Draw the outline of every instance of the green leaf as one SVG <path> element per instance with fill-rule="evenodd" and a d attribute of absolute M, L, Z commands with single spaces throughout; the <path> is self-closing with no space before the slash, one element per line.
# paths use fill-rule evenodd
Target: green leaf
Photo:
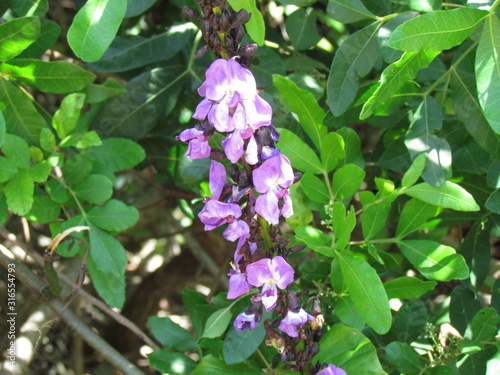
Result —
<path fill-rule="evenodd" d="M 77 184 L 85 179 L 89 175 L 93 168 L 94 163 L 87 155 L 77 154 L 77 155 L 67 160 L 64 164 L 62 168 L 65 183 L 69 185 L 73 185 Z"/>
<path fill-rule="evenodd" d="M 121 309 L 125 301 L 125 274 L 118 275 L 102 272 L 97 266 L 91 258 L 89 258 L 86 265 L 88 269 L 91 280 L 94 287 L 103 300 L 109 305 L 116 308 Z"/>
<path fill-rule="evenodd" d="M 145 152 L 139 144 L 128 139 L 116 138 L 103 139 L 101 146 L 92 147 L 87 150 L 86 154 L 95 161 L 103 165 L 108 169 L 113 172 L 121 171 L 133 167 L 145 159 Z"/>
<path fill-rule="evenodd" d="M 26 17 L 15 19 L 0 25 L 0 61 L 4 61 L 9 60 L 18 55 L 38 39 L 40 32 L 40 19 L 37 17 Z"/>
<path fill-rule="evenodd" d="M 430 204 L 432 204 L 440 207 L 453 209 L 459 211 L 478 211 L 480 208 L 475 201 L 471 194 L 470 194 L 464 189 L 458 185 L 449 181 L 447 181 L 440 187 L 436 187 L 426 183 L 417 184 L 406 190 L 406 194 Z"/>
<path fill-rule="evenodd" d="M 398 241 L 397 244 L 402 253 L 419 272 L 425 277 L 430 280 L 447 281 L 457 279 L 461 280 L 466 279 L 469 275 L 469 271 L 462 254 L 457 254 L 453 248 L 438 243 L 433 241 L 425 240 L 405 240 L 403 241 Z"/>
<path fill-rule="evenodd" d="M 0 111 L 0 148 L 4 142 L 6 130 L 6 125 L 4 116 L 1 110 Z M 2 107 L 0 104 L 0 108 Z"/>
<path fill-rule="evenodd" d="M 499 214 L 500 212 L 500 189 L 496 189 L 489 197 L 488 199 L 485 203 L 485 207 L 491 211 L 496 213 Z"/>
<path fill-rule="evenodd" d="M 62 94 L 79 91 L 95 80 L 96 76 L 94 74 L 83 69 L 77 65 L 66 61 L 54 61 L 50 62 L 31 59 L 16 59 L 11 61 L 5 62 L 0 66 L 0 71 L 6 73 L 4 74 L 24 85 L 32 87 L 43 92 Z"/>
<path fill-rule="evenodd" d="M 147 355 L 150 362 L 154 369 L 162 373 L 187 375 L 191 373 L 194 369 L 196 367 L 197 363 L 189 357 L 183 354 L 175 352 L 168 351 L 163 349 L 159 349 Z"/>
<path fill-rule="evenodd" d="M 367 9 L 361 0 L 329 0 L 327 10 L 329 16 L 338 21 L 344 23 L 353 23 L 361 20 L 368 19 L 372 19 L 376 20 L 378 18 Z"/>
<path fill-rule="evenodd" d="M 404 175 L 401 184 L 403 188 L 408 188 L 414 185 L 420 177 L 426 165 L 426 159 L 425 155 L 418 155 L 413 161 L 411 165 L 407 170 Z"/>
<path fill-rule="evenodd" d="M 127 0 L 127 7 L 125 15 L 125 17 L 134 17 L 139 15 L 143 13 L 153 6 L 152 5 L 157 1 L 155 0 Z"/>
<path fill-rule="evenodd" d="M 9 134 L 5 134 L 5 140 L 1 147 L 2 152 L 5 156 L 14 166 L 24 168 L 28 167 L 30 163 L 30 149 L 28 145 L 24 139 L 16 135 Z"/>
<path fill-rule="evenodd" d="M 409 52 L 430 51 L 440 51 L 449 49 L 462 43 L 475 29 L 479 24 L 488 14 L 488 12 L 468 7 L 463 7 L 450 10 L 443 10 L 435 11 L 421 15 L 404 23 L 393 32 L 389 41 L 389 46 L 393 48 Z"/>
<path fill-rule="evenodd" d="M 251 71 L 256 79 L 257 87 L 264 87 L 271 86 L 273 82 L 272 76 L 275 74 L 282 76 L 286 75 L 285 64 L 280 55 L 272 48 L 264 46 L 259 47 L 258 53 L 254 58 L 254 62 L 250 68 Z"/>
<path fill-rule="evenodd" d="M 74 193 L 82 200 L 90 203 L 95 204 L 101 203 L 111 198 L 113 191 L 113 183 L 106 176 L 98 174 L 92 174 L 87 177 L 81 182 L 73 188 Z"/>
<path fill-rule="evenodd" d="M 343 41 L 336 53 L 331 66 L 327 84 L 328 104 L 334 116 L 340 116 L 347 110 L 356 97 L 359 86 L 359 78 L 366 76 L 380 57 L 377 39 L 378 32 L 382 24 L 380 22 L 376 22 L 356 32 Z"/>
<path fill-rule="evenodd" d="M 319 362 L 333 364 L 341 368 L 349 375 L 387 375 L 381 365 L 377 356 L 377 351 L 372 342 L 359 331 L 341 324 L 334 324 L 331 328 L 322 338 L 319 344 L 320 348 L 319 352 L 316 357 Z"/>
<path fill-rule="evenodd" d="M 356 307 L 349 295 L 339 298 L 335 306 L 335 315 L 340 319 L 342 323 L 349 327 L 359 330 L 364 329 L 366 323 L 356 308 Z"/>
<path fill-rule="evenodd" d="M 331 246 L 331 237 L 319 230 L 311 226 L 299 226 L 295 228 L 295 232 L 298 238 L 304 242 L 309 248 L 326 256 L 333 257 L 335 254 Z"/>
<path fill-rule="evenodd" d="M 361 150 L 361 141 L 355 130 L 348 127 L 343 127 L 336 132 L 341 135 L 344 140 L 345 146 L 344 148 L 345 152 L 345 158 L 342 160 L 341 165 L 352 163 L 363 169 L 365 164 Z"/>
<path fill-rule="evenodd" d="M 110 77 L 100 85 L 95 84 L 91 84 L 87 85 L 83 91 L 85 95 L 85 103 L 97 103 L 102 102 L 108 99 L 126 92 L 126 88 L 121 84 L 114 79 Z"/>
<path fill-rule="evenodd" d="M 256 0 L 227 0 L 232 9 L 237 12 L 242 9 L 246 9 L 252 15 L 249 21 L 245 25 L 246 30 L 250 38 L 256 43 L 260 46 L 264 46 L 265 36 L 265 24 L 264 19 L 259 9 L 256 4 Z"/>
<path fill-rule="evenodd" d="M 127 254 L 126 251 L 118 240 L 108 233 L 100 229 L 95 226 L 91 226 L 91 230 L 89 231 L 90 249 L 90 258 L 94 262 L 96 269 L 102 272 L 116 276 L 116 277 L 124 275 L 126 266 L 128 262 Z"/>
<path fill-rule="evenodd" d="M 393 325 L 389 334 L 390 335 L 395 335 L 398 341 L 410 343 L 416 340 L 421 335 L 425 328 L 428 317 L 428 312 L 426 306 L 422 300 L 418 299 L 412 299 L 414 300 L 404 301 L 402 305 L 396 313 Z"/>
<path fill-rule="evenodd" d="M 126 10 L 127 4 L 126 0 L 89 0 L 85 4 L 78 12 L 74 18 L 67 35 L 69 45 L 76 55 L 86 62 L 91 62 L 100 59 L 113 40 L 124 17 Z"/>
<path fill-rule="evenodd" d="M 41 19 L 41 30 L 38 39 L 22 52 L 17 58 L 36 58 L 43 54 L 47 50 L 53 46 L 57 41 L 61 33 L 61 27 L 56 23 L 50 20 L 46 19 Z"/>
<path fill-rule="evenodd" d="M 290 41 L 297 51 L 303 51 L 315 46 L 321 38 L 317 31 L 317 24 L 316 26 L 317 17 L 312 8 L 307 9 L 299 8 L 287 17 L 286 22 L 286 31 L 290 38 Z"/>
<path fill-rule="evenodd" d="M 441 9 L 442 5 L 442 1 L 440 0 L 408 0 L 407 2 L 409 7 L 413 10 L 414 10 L 418 12 L 428 12 L 435 11 Z"/>
<path fill-rule="evenodd" d="M 273 84 L 279 91 L 281 95 L 285 100 L 291 111 L 299 117 L 299 121 L 304 130 L 318 150 L 321 152 L 322 148 L 322 140 L 327 134 L 326 128 L 321 124 L 325 114 L 324 110 L 319 105 L 314 97 L 311 93 L 301 89 L 291 81 L 284 77 L 276 75 L 273 75 Z"/>
<path fill-rule="evenodd" d="M 20 136 L 30 144 L 38 144 L 41 130 L 46 124 L 43 118 L 36 109 L 32 100 L 13 84 L 5 79 L 0 79 L 0 109 L 4 115 L 7 132 L 13 134 Z"/>
<path fill-rule="evenodd" d="M 40 189 L 36 187 L 33 204 L 29 212 L 24 216 L 29 220 L 35 222 L 44 224 L 52 222 L 56 220 L 59 216 L 61 209 L 60 205 L 55 202 L 44 192 Z"/>
<path fill-rule="evenodd" d="M 49 153 L 53 153 L 55 150 L 56 145 L 56 141 L 55 137 L 53 133 L 49 128 L 45 127 L 41 129 L 40 136 L 40 147 L 45 151 Z"/>
<path fill-rule="evenodd" d="M 470 283 L 475 291 L 479 291 L 487 277 L 490 269 L 491 257 L 490 233 L 481 221 L 477 221 L 469 230 L 466 235 L 460 248 L 460 252 L 464 257 L 466 263 L 470 271 Z"/>
<path fill-rule="evenodd" d="M 81 110 L 84 104 L 85 100 L 85 95 L 80 93 L 72 94 L 65 97 L 62 102 L 60 108 L 56 112 L 53 117 L 52 122 L 53 127 L 56 131 L 60 139 L 63 139 L 74 130 L 76 126 L 81 113 Z"/>
<path fill-rule="evenodd" d="M 0 157 L 0 182 L 4 182 L 9 180 L 14 176 L 17 174 L 18 170 L 15 164 L 10 160 L 4 157 Z"/>
<path fill-rule="evenodd" d="M 55 179 L 51 179 L 46 183 L 45 188 L 46 191 L 50 197 L 54 202 L 60 203 L 64 203 L 68 200 L 69 196 L 68 197 L 68 192 L 65 187 L 60 181 Z"/>
<path fill-rule="evenodd" d="M 388 359 L 401 373 L 410 375 L 414 375 L 419 374 L 426 365 L 424 361 L 420 357 L 417 353 L 408 343 L 404 343 L 396 341 L 393 341 L 386 346 L 385 350 Z"/>
<path fill-rule="evenodd" d="M 312 173 L 307 172 L 302 175 L 301 181 L 301 185 L 307 197 L 313 201 L 321 203 L 326 204 L 330 201 L 330 197 L 327 189 L 323 181 L 322 181 Z"/>
<path fill-rule="evenodd" d="M 52 169 L 52 165 L 46 160 L 42 160 L 42 161 L 36 164 L 32 165 L 29 169 L 30 176 L 34 182 L 42 183 L 46 181 L 48 181 L 47 180 Z"/>
<path fill-rule="evenodd" d="M 360 258 L 351 254 L 349 251 L 345 250 L 338 255 L 342 272 L 349 294 L 353 301 L 359 313 L 370 327 L 376 332 L 380 334 L 384 334 L 388 332 L 392 321 L 391 312 L 386 292 L 380 279 L 376 272 L 370 265 Z M 344 368 L 347 372 L 349 369 Z"/>
<path fill-rule="evenodd" d="M 289 158 L 291 163 L 295 169 L 304 172 L 310 172 L 314 174 L 321 174 L 323 171 L 322 165 L 318 157 L 315 153 L 302 139 L 292 132 L 283 128 L 279 128 L 280 136 L 280 144 L 282 153 Z"/>
<path fill-rule="evenodd" d="M 205 324 L 210 315 L 212 315 L 217 309 L 213 306 L 207 303 L 206 297 L 199 292 L 187 289 L 183 289 L 182 294 L 182 298 L 185 306 L 187 310 L 194 329 L 197 337 L 201 336 L 203 332 Z"/>
<path fill-rule="evenodd" d="M 350 197 L 357 192 L 361 185 L 365 177 L 365 172 L 355 164 L 347 164 L 336 170 L 333 176 L 332 185 L 332 189 L 334 196 L 338 199 L 342 199 Z"/>
<path fill-rule="evenodd" d="M 440 52 L 422 51 L 417 53 L 413 52 L 406 53 L 397 61 L 389 65 L 382 73 L 380 81 L 380 85 L 364 105 L 360 115 L 360 119 L 365 119 L 372 115 L 378 108 L 386 106 L 397 92 L 406 83 L 414 78 L 419 70 L 428 66 L 431 62 Z"/>
<path fill-rule="evenodd" d="M 491 307 L 486 307 L 477 312 L 472 321 L 471 330 L 472 328 L 472 337 L 475 341 L 480 342 L 485 341 L 492 338 L 496 335 L 498 330 L 498 326 L 500 322 L 500 317 L 498 312 L 495 308 Z"/>
<path fill-rule="evenodd" d="M 33 204 L 34 184 L 27 169 L 21 169 L 16 175 L 12 177 L 5 187 L 4 191 L 9 209 L 14 213 L 21 216 L 25 215 L 31 208 Z"/>
<path fill-rule="evenodd" d="M 460 334 L 464 335 L 467 329 L 471 327 L 474 316 L 480 311 L 481 307 L 480 303 L 472 291 L 466 288 L 462 285 L 458 285 L 452 290 L 449 308 L 449 315 L 450 321 L 453 326 Z"/>
<path fill-rule="evenodd" d="M 16 15 L 20 17 L 25 16 L 25 17 L 30 16 L 43 16 L 47 12 L 49 7 L 48 0 L 22 0 L 18 1 L 14 0 L 9 0 L 8 3 L 10 3 L 11 9 Z"/>
<path fill-rule="evenodd" d="M 253 362 L 247 362 L 239 364 L 227 364 L 224 360 L 214 357 L 211 355 L 207 355 L 202 358 L 198 365 L 190 375 L 222 375 L 220 374 L 229 375 L 262 375 L 262 370 Z"/>
<path fill-rule="evenodd" d="M 385 289 L 387 293 L 389 299 L 395 298 L 402 299 L 412 299 L 419 298 L 426 293 L 434 289 L 437 285 L 437 281 L 423 281 L 415 277 L 402 276 L 392 280 L 384 284 Z"/>
<path fill-rule="evenodd" d="M 184 84 L 184 78 L 187 73 L 184 66 L 168 66 L 168 67 L 152 69 L 130 80 L 126 86 L 127 92 L 112 98 L 105 105 L 99 113 L 92 125 L 102 138 L 115 137 L 121 137 L 139 140 L 151 130 L 173 110 Z"/>
<path fill-rule="evenodd" d="M 417 199 L 412 199 L 407 202 L 401 213 L 396 232 L 396 237 L 401 239 L 407 236 L 411 233 L 421 228 L 426 223 L 428 219 L 435 217 L 441 211 L 439 207 L 429 204 Z"/>
<path fill-rule="evenodd" d="M 332 171 L 337 165 L 339 159 L 345 159 L 345 142 L 341 135 L 334 132 L 330 132 L 323 139 L 323 147 L 321 150 L 321 160 L 323 167 L 326 172 Z"/>
<path fill-rule="evenodd" d="M 372 192 L 368 191 L 359 192 L 360 200 L 363 206 L 363 214 L 361 220 L 363 236 L 366 242 L 375 236 L 384 228 L 390 212 L 391 206 L 391 201 L 388 199 L 375 203 L 376 198 Z"/>
<path fill-rule="evenodd" d="M 451 94 L 453 101 L 453 105 L 458 117 L 461 119 L 468 131 L 477 142 L 482 147 L 490 153 L 496 159 L 500 159 L 500 135 L 494 132 L 485 117 L 477 97 L 476 84 L 476 79 L 472 69 L 468 69 L 467 57 L 458 69 L 453 71 L 452 74 L 451 86 L 453 90 Z"/>
<path fill-rule="evenodd" d="M 146 38 L 136 35 L 125 38 L 117 36 L 102 58 L 93 63 L 89 64 L 90 68 L 100 72 L 122 72 L 169 59 L 186 46 L 194 37 L 197 29 L 193 23 L 187 23 L 170 27 L 167 32 Z"/>
<path fill-rule="evenodd" d="M 86 217 L 95 225 L 105 230 L 118 232 L 123 231 L 135 225 L 139 218 L 139 212 L 135 207 L 127 205 L 121 201 L 113 199 L 111 199 L 102 206 L 96 206 L 89 210 Z"/>
<path fill-rule="evenodd" d="M 75 133 L 71 134 L 65 138 L 63 140 L 60 144 L 61 147 L 74 147 L 81 150 L 96 146 L 101 146 L 102 142 L 98 134 L 94 131 L 88 131 L 90 132 L 79 133 Z"/>
<path fill-rule="evenodd" d="M 202 336 L 203 337 L 211 338 L 215 338 L 220 336 L 224 333 L 228 326 L 231 321 L 232 315 L 230 308 L 232 305 L 228 306 L 228 307 L 218 310 L 211 315 L 208 319 L 205 326 L 204 332 Z"/>
<path fill-rule="evenodd" d="M 340 251 L 346 247 L 350 240 L 352 232 L 356 224 L 356 217 L 353 205 L 350 207 L 350 211 L 346 213 L 346 209 L 343 203 L 339 201 L 336 201 L 333 206 L 332 211 L 332 229 L 335 236 L 335 250 Z"/>
<path fill-rule="evenodd" d="M 266 336 L 266 332 L 261 322 L 256 328 L 239 331 L 235 330 L 234 326 L 231 326 L 224 340 L 223 351 L 225 362 L 230 365 L 242 362 L 251 356 L 257 349 L 263 341 Z"/>
<path fill-rule="evenodd" d="M 188 331 L 172 321 L 170 318 L 162 318 L 155 316 L 150 316 L 148 319 L 148 325 L 155 338 L 164 346 L 171 349 L 183 352 L 197 348 L 196 341 Z"/>

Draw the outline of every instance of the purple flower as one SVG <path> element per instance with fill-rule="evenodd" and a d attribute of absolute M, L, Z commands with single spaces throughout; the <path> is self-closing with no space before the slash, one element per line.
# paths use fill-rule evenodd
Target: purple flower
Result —
<path fill-rule="evenodd" d="M 250 230 L 248 225 L 245 221 L 241 220 L 237 220 L 229 224 L 225 231 L 224 231 L 223 235 L 226 240 L 233 242 L 240 238 L 248 238 Z"/>
<path fill-rule="evenodd" d="M 239 331 L 247 329 L 252 329 L 256 328 L 257 325 L 256 316 L 254 313 L 248 313 L 244 312 L 240 314 L 239 314 L 237 318 L 235 320 L 233 324 L 234 324 L 234 328 Z"/>
<path fill-rule="evenodd" d="M 208 143 L 209 137 L 205 136 L 204 131 L 200 130 L 196 128 L 191 128 L 183 131 L 177 138 L 184 142 L 188 143 L 188 149 L 184 156 L 188 156 L 192 159 L 199 159 L 206 158 L 210 156 L 211 149 Z"/>
<path fill-rule="evenodd" d="M 236 204 L 230 203 L 224 203 L 214 199 L 209 199 L 202 210 L 198 215 L 201 221 L 201 222 L 205 224 L 205 231 L 213 230 L 219 226 L 227 223 L 231 223 L 240 217 L 242 213 L 240 206 Z"/>
<path fill-rule="evenodd" d="M 305 323 L 310 320 L 315 320 L 315 318 L 306 312 L 301 308 L 298 312 L 294 312 L 289 309 L 284 319 L 281 320 L 279 327 L 280 330 L 286 333 L 291 337 L 298 337 L 297 325 L 302 328 Z"/>
<path fill-rule="evenodd" d="M 227 297 L 227 299 L 234 299 L 242 295 L 249 293 L 250 289 L 250 286 L 247 281 L 246 274 L 240 271 L 238 265 L 232 265 L 236 269 L 231 270 L 228 274 L 229 278 L 229 287 Z"/>
<path fill-rule="evenodd" d="M 326 368 L 318 372 L 317 375 L 347 375 L 346 371 L 332 364 L 329 364 Z"/>
<path fill-rule="evenodd" d="M 276 225 L 279 223 L 279 215 L 281 214 L 285 217 L 289 217 L 294 214 L 291 200 L 289 196 L 289 192 L 287 188 L 294 182 L 294 174 L 289 159 L 281 153 L 268 159 L 259 167 L 253 171 L 253 180 L 256 191 L 263 194 L 257 197 L 255 208 L 256 212 L 270 223 Z M 284 205 L 282 209 L 279 209 L 278 202 L 279 197 L 284 199 Z"/>
<path fill-rule="evenodd" d="M 261 294 L 262 298 L 262 302 L 267 311 L 271 310 L 276 305 L 277 299 L 277 287 L 284 290 L 289 284 L 293 282 L 294 276 L 294 270 L 280 255 L 272 259 L 266 258 L 258 261 L 247 266 L 247 280 L 249 284 L 258 287 L 262 286 L 262 290 Z"/>

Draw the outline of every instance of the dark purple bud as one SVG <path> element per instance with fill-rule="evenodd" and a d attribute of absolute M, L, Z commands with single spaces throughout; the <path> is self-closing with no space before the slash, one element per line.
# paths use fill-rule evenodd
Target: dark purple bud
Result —
<path fill-rule="evenodd" d="M 300 298 L 296 295 L 296 293 L 290 290 L 289 290 L 286 297 L 287 299 L 288 310 L 295 312 L 299 311 L 301 308 L 301 302 Z"/>
<path fill-rule="evenodd" d="M 194 20 L 196 20 L 200 19 L 200 14 L 197 10 L 192 8 L 188 6 L 184 6 L 182 10 L 183 14 L 188 18 Z"/>
<path fill-rule="evenodd" d="M 232 28 L 236 28 L 240 26 L 241 26 L 249 21 L 251 16 L 251 13 L 249 13 L 244 9 L 239 10 L 234 17 L 232 24 Z"/>
<path fill-rule="evenodd" d="M 258 48 L 257 44 L 254 43 L 250 44 L 244 43 L 238 50 L 238 54 L 243 57 L 253 57 L 257 51 L 259 49 Z"/>
<path fill-rule="evenodd" d="M 204 46 L 198 50 L 194 56 L 194 59 L 200 59 L 206 54 L 208 50 L 208 46 L 204 45 L 206 46 Z"/>
<path fill-rule="evenodd" d="M 217 33 L 212 33 L 209 39 L 209 43 L 213 51 L 216 52 L 220 51 L 222 43 Z"/>
<path fill-rule="evenodd" d="M 295 172 L 294 175 L 294 182 L 292 183 L 295 183 L 299 181 L 302 177 L 302 173 L 298 172 Z"/>
<path fill-rule="evenodd" d="M 233 180 L 233 181 L 237 182 L 238 181 L 239 169 L 236 164 L 231 164 L 229 168 L 229 174 Z"/>
<path fill-rule="evenodd" d="M 291 247 L 289 250 L 289 252 L 298 252 L 302 251 L 305 247 L 305 245 L 298 245 Z"/>
<path fill-rule="evenodd" d="M 225 41 L 225 45 L 226 49 L 230 50 L 234 50 L 235 49 L 235 45 L 233 39 L 230 35 L 225 35 L 224 39 Z"/>
<path fill-rule="evenodd" d="M 231 15 L 228 9 L 224 9 L 218 20 L 218 29 L 222 32 L 228 32 L 231 28 Z"/>
<path fill-rule="evenodd" d="M 236 45 L 240 44 L 245 34 L 245 31 L 242 25 L 232 30 L 231 34 L 232 34 L 235 44 Z"/>
<path fill-rule="evenodd" d="M 237 182 L 240 187 L 245 187 L 249 185 L 250 185 L 250 173 L 245 169 L 241 171 L 238 177 L 238 178 Z"/>
<path fill-rule="evenodd" d="M 212 28 L 209 22 L 204 20 L 201 24 L 201 30 L 203 39 L 206 41 L 209 39 L 212 29 Z"/>

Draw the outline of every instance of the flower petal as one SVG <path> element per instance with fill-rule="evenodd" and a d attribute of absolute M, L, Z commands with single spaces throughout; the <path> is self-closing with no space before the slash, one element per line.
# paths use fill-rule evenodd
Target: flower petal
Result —
<path fill-rule="evenodd" d="M 278 199 L 272 190 L 268 192 L 258 197 L 257 197 L 255 205 L 255 211 L 268 222 L 274 225 L 279 225 L 279 216 L 280 212 L 278 206 Z"/>
<path fill-rule="evenodd" d="M 249 264 L 246 269 L 248 282 L 252 285 L 258 287 L 262 286 L 265 283 L 272 278 L 271 265 L 271 259 L 265 258 L 256 262 Z"/>
<path fill-rule="evenodd" d="M 226 182 L 226 172 L 225 168 L 222 164 L 212 160 L 211 163 L 209 175 L 209 188 L 212 194 L 212 197 L 217 200 L 219 199 L 223 189 L 224 185 Z"/>

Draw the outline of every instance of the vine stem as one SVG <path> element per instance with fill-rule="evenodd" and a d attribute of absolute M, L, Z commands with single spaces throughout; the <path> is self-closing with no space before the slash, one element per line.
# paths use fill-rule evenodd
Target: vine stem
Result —
<path fill-rule="evenodd" d="M 70 310 L 65 308 L 65 304 L 60 299 L 53 299 L 49 300 L 42 297 L 41 286 L 45 285 L 44 281 L 31 271 L 31 269 L 23 263 L 6 255 L 11 252 L 5 247 L 0 245 L 0 264 L 6 269 L 13 264 L 16 271 L 16 278 L 22 282 L 30 291 L 33 295 L 37 297 L 61 317 L 65 322 L 71 328 L 102 356 L 125 375 L 145 375 L 142 371 L 124 357 L 115 349 L 111 346 Z"/>

